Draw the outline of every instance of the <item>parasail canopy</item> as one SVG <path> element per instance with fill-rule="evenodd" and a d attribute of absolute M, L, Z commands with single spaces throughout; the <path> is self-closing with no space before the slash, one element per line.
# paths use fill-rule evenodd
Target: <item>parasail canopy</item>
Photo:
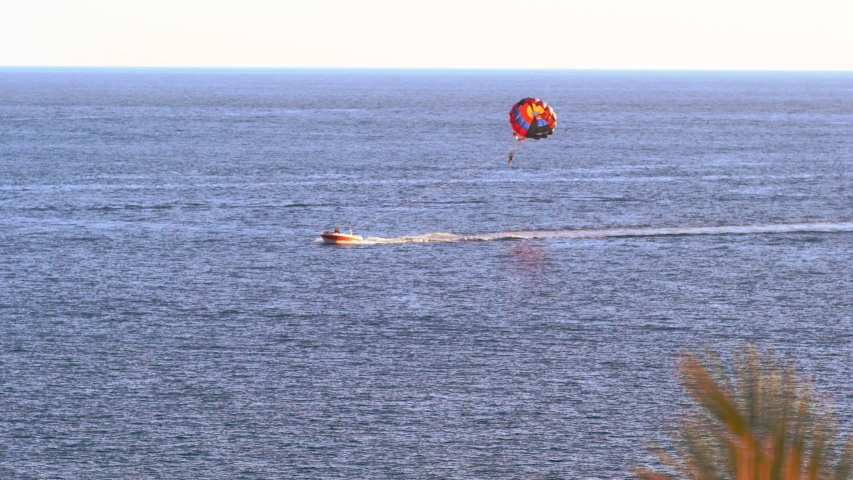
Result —
<path fill-rule="evenodd" d="M 536 98 L 530 97 L 521 100 L 515 104 L 509 113 L 509 119 L 515 138 L 520 141 L 530 138 L 537 140 L 551 135 L 556 127 L 557 117 L 552 108 L 545 102 Z"/>

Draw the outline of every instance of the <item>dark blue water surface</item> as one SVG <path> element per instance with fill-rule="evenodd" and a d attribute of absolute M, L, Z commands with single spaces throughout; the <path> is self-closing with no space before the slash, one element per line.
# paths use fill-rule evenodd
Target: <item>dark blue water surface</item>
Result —
<path fill-rule="evenodd" d="M 0 78 L 0 477 L 23 478 L 619 478 L 651 459 L 645 450 L 686 402 L 672 371 L 681 350 L 711 344 L 726 354 L 751 340 L 797 359 L 848 422 L 853 412 L 853 74 L 181 71 L 161 70 L 5 70 Z M 512 103 L 527 95 L 546 99 L 560 116 L 556 134 L 541 142 L 525 142 L 511 167 L 502 158 L 424 199 L 368 225 L 364 222 L 515 147 L 506 118 Z M 371 244 L 352 247 L 323 246 L 316 236 L 339 221 L 352 224 Z"/>

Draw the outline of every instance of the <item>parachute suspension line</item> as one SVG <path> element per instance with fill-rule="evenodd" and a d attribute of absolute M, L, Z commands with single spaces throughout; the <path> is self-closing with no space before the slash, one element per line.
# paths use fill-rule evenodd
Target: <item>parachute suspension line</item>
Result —
<path fill-rule="evenodd" d="M 515 148 L 511 148 L 497 156 L 469 170 L 439 186 L 432 189 L 385 212 L 362 223 L 352 228 L 363 227 L 387 216 L 394 212 L 445 188 L 458 181 L 482 169 L 514 152 L 523 144 L 515 146 Z"/>

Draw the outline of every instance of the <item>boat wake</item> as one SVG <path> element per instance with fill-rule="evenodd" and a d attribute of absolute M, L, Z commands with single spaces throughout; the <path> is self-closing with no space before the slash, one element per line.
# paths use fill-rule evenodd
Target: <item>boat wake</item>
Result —
<path fill-rule="evenodd" d="M 393 238 L 367 237 L 361 244 L 443 243 L 506 240 L 543 239 L 579 239 L 621 237 L 637 237 L 691 235 L 731 235 L 754 234 L 807 233 L 820 233 L 853 232 L 853 222 L 825 223 L 806 223 L 763 225 L 698 227 L 638 228 L 624 228 L 546 231 L 535 230 L 477 234 L 430 233 L 422 235 Z"/>

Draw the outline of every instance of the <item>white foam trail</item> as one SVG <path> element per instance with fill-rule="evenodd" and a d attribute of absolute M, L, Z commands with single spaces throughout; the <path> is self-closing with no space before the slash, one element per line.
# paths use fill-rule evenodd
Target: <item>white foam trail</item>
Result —
<path fill-rule="evenodd" d="M 454 242 L 485 241 L 523 239 L 555 239 L 662 236 L 691 235 L 775 234 L 780 233 L 818 233 L 853 232 L 853 222 L 824 223 L 808 223 L 764 225 L 698 227 L 636 228 L 623 228 L 580 230 L 540 231 L 515 231 L 466 235 L 440 232 L 414 236 L 407 236 L 395 238 L 367 237 L 361 244 L 443 243 Z"/>

